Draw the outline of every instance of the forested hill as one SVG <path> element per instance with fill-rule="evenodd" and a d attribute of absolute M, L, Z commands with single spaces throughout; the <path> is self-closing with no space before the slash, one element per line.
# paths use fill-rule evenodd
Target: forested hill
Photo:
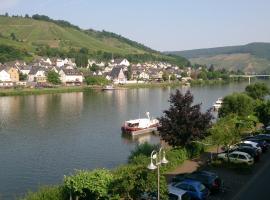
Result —
<path fill-rule="evenodd" d="M 188 59 L 193 63 L 209 65 L 213 64 L 217 68 L 225 68 L 229 70 L 236 70 L 240 69 L 246 72 L 255 73 L 270 73 L 270 43 L 250 43 L 250 44 L 239 46 L 233 46 L 223 47 L 204 49 L 200 49 L 184 51 L 166 52 L 171 54 L 178 55 L 182 56 Z"/>
<path fill-rule="evenodd" d="M 156 60 L 167 61 L 178 64 L 183 66 L 188 64 L 188 60 L 179 56 L 168 56 L 145 46 L 137 42 L 128 39 L 116 34 L 105 31 L 96 31 L 91 29 L 87 30 L 83 30 L 77 26 L 73 25 L 66 21 L 62 20 L 55 20 L 43 15 L 34 15 L 30 18 L 27 14 L 25 17 L 13 16 L 14 17 L 4 16 L 0 16 L 0 44 L 4 48 L 12 48 L 26 52 L 32 57 L 36 55 L 59 56 L 67 56 L 72 55 L 77 52 L 83 53 L 87 53 L 90 57 L 100 59 L 110 59 L 112 56 L 117 57 L 126 57 L 133 61 Z M 1 55 L 0 58 L 2 57 L 10 59 L 11 55 Z"/>

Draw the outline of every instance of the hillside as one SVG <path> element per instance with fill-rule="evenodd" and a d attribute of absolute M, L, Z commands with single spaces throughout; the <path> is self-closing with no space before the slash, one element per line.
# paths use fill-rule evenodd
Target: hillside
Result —
<path fill-rule="evenodd" d="M 54 52 L 61 52 L 78 51 L 82 48 L 86 48 L 90 55 L 94 56 L 98 54 L 106 54 L 107 57 L 114 55 L 115 57 L 119 57 L 129 55 L 135 55 L 139 58 L 148 56 L 149 57 L 157 58 L 161 60 L 167 60 L 180 63 L 187 63 L 186 59 L 179 57 L 173 57 L 164 55 L 145 46 L 116 34 L 104 31 L 100 32 L 91 29 L 87 30 L 83 30 L 67 22 L 60 20 L 53 20 L 45 16 L 37 15 L 37 19 L 18 17 L 10 17 L 0 16 L 0 45 L 6 45 L 20 49 L 24 49 L 25 50 L 33 55 L 36 55 L 38 50 L 44 53 L 44 48 L 54 49 Z"/>
<path fill-rule="evenodd" d="M 251 73 L 270 73 L 270 43 L 250 43 L 250 44 L 239 46 L 220 47 L 216 48 L 202 49 L 183 51 L 171 52 L 166 52 L 168 53 L 185 57 L 191 61 L 191 63 L 205 64 L 208 65 L 213 64 L 217 68 L 225 68 L 229 70 L 237 70 L 239 69 Z"/>

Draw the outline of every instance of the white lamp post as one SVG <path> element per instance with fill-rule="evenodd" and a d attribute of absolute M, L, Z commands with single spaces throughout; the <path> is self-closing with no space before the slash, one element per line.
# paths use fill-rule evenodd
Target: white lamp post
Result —
<path fill-rule="evenodd" d="M 153 152 L 152 150 L 151 157 L 151 161 L 147 168 L 151 170 L 153 170 L 157 169 L 158 175 L 158 200 L 160 200 L 160 173 L 159 166 L 162 164 L 167 164 L 168 162 L 168 161 L 165 156 L 165 152 L 163 148 L 161 147 L 158 152 L 154 150 Z M 155 163 L 153 163 L 153 160 L 155 160 Z"/>

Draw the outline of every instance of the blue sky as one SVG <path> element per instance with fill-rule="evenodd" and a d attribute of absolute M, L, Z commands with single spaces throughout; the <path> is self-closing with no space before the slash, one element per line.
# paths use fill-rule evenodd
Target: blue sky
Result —
<path fill-rule="evenodd" d="M 270 42 L 270 28 L 269 24 L 270 14 L 269 10 L 270 4 L 270 0 L 0 0 L 0 13 L 18 14 L 23 15 L 27 13 L 31 15 L 36 13 L 43 14 L 55 19 L 63 19 L 68 21 L 83 28 L 92 28 L 98 30 L 106 30 L 114 32 L 144 44 L 159 51 L 172 50 L 182 50 L 223 46 L 238 45 L 253 42 Z"/>

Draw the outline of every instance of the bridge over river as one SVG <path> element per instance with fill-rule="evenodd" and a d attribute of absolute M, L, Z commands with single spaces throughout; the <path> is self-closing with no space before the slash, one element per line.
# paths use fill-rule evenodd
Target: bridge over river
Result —
<path fill-rule="evenodd" d="M 249 85 L 251 81 L 251 78 L 260 77 L 270 77 L 270 74 L 261 74 L 259 75 L 230 75 L 230 78 L 240 78 L 238 77 L 244 78 L 248 78 L 249 80 Z"/>

